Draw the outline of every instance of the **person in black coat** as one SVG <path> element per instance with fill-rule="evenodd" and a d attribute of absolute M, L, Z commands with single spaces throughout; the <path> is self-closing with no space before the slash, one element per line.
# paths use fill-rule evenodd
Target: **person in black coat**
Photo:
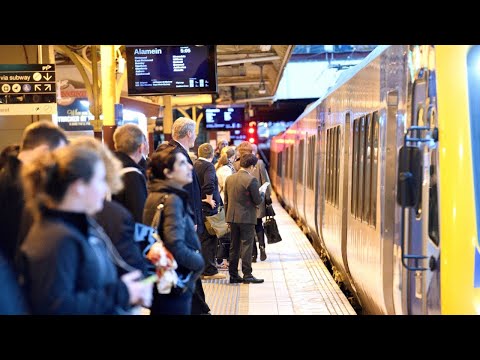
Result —
<path fill-rule="evenodd" d="M 194 228 L 193 213 L 189 205 L 188 194 L 182 187 L 192 181 L 192 167 L 185 156 L 171 147 L 163 151 L 153 154 L 149 167 L 149 194 L 146 201 L 143 219 L 145 224 L 151 224 L 157 210 L 157 206 L 162 203 L 164 204 L 157 230 L 166 247 L 173 254 L 178 266 L 176 272 L 183 279 L 190 277 L 184 292 L 172 291 L 167 294 L 159 294 L 158 291 L 154 291 L 151 315 L 191 315 L 192 299 L 195 289 L 195 282 L 199 279 L 204 267 L 204 261 L 200 252 L 201 246 Z"/>
<path fill-rule="evenodd" d="M 137 125 L 133 124 L 126 124 L 116 129 L 113 136 L 116 156 L 122 162 L 123 166 L 122 172 L 123 176 L 124 188 L 118 193 L 113 195 L 112 199 L 117 201 L 130 211 L 136 222 L 142 223 L 143 210 L 147 194 L 145 171 L 143 167 L 139 164 L 148 152 L 148 143 L 145 135 Z"/>
<path fill-rule="evenodd" d="M 21 247 L 20 262 L 26 290 L 33 314 L 113 314 L 124 313 L 136 305 L 150 306 L 152 285 L 139 281 L 142 272 L 137 270 L 128 273 L 119 278 L 114 264 L 111 259 L 116 259 L 118 254 L 114 251 L 114 247 L 101 228 L 90 216 L 102 209 L 108 187 L 105 166 L 97 152 L 84 147 L 67 146 L 46 154 L 22 168 L 22 180 L 28 204 L 34 211 L 35 218 L 34 223 Z"/>
<path fill-rule="evenodd" d="M 173 123 L 172 130 L 172 139 L 166 144 L 161 144 L 156 151 L 161 151 L 172 147 L 184 155 L 193 167 L 193 163 L 189 155 L 188 150 L 194 146 L 196 137 L 196 122 L 186 117 L 180 117 Z M 197 174 L 193 171 L 192 176 L 192 182 L 182 187 L 189 195 L 189 203 L 194 213 L 194 223 L 197 234 L 201 236 L 206 229 L 203 221 L 201 191 Z M 205 300 L 205 295 L 200 277 L 196 284 L 195 293 L 192 300 L 192 314 L 210 314 L 210 309 Z"/>
<path fill-rule="evenodd" d="M 206 216 L 216 215 L 220 206 L 223 206 L 223 202 L 219 192 L 218 180 L 214 165 L 212 164 L 213 154 L 213 147 L 208 143 L 204 143 L 198 147 L 198 158 L 194 164 L 194 170 L 198 177 L 201 188 L 203 221 L 206 222 Z M 209 234 L 208 231 L 204 231 L 200 238 L 202 246 L 202 254 L 206 264 L 203 276 L 204 279 L 223 279 L 227 277 L 223 274 L 220 274 L 215 263 L 215 258 L 218 240 L 216 234 Z"/>
<path fill-rule="evenodd" d="M 67 143 L 67 139 L 63 130 L 49 121 L 39 121 L 31 124 L 25 128 L 22 137 L 20 151 L 17 156 L 14 153 L 7 156 L 6 162 L 0 172 L 0 227 L 2 230 L 2 235 L 0 238 L 0 249 L 11 264 L 14 264 L 16 254 L 21 243 L 24 237 L 21 231 L 22 227 L 29 228 L 32 221 L 30 213 L 25 207 L 24 195 L 20 177 L 20 172 L 23 164 L 28 164 L 41 155 Z"/>

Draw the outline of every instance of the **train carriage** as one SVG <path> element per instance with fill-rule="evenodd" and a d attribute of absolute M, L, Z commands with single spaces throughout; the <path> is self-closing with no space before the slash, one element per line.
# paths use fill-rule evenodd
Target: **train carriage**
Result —
<path fill-rule="evenodd" d="M 480 150 L 474 139 L 480 139 L 480 70 L 480 46 L 464 46 L 396 45 L 377 47 L 363 62 L 341 74 L 336 85 L 317 101 L 309 106 L 288 131 L 272 139 L 272 183 L 280 199 L 311 235 L 315 247 L 328 257 L 333 266 L 335 277 L 354 293 L 366 314 L 471 314 L 479 312 L 480 260 L 477 226 L 480 197 L 478 187 L 480 172 L 478 161 Z"/>

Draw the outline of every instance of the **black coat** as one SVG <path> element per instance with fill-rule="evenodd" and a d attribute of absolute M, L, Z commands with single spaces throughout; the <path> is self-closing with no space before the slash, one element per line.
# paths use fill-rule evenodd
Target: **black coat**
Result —
<path fill-rule="evenodd" d="M 17 280 L 17 276 L 8 260 L 0 250 L 0 282 L 1 286 L 0 297 L 0 315 L 18 315 L 29 314 L 29 308 L 28 308 L 25 295 Z"/>
<path fill-rule="evenodd" d="M 147 194 L 145 171 L 143 167 L 136 163 L 127 155 L 121 152 L 116 152 L 115 154 L 122 163 L 124 168 L 127 167 L 134 167 L 140 170 L 143 174 L 133 171 L 124 174 L 122 178 L 124 183 L 124 189 L 120 192 L 112 196 L 112 199 L 122 204 L 125 208 L 131 212 L 135 221 L 140 223 L 142 222 L 143 210 Z"/>
<path fill-rule="evenodd" d="M 23 189 L 20 177 L 21 163 L 16 157 L 10 156 L 5 165 L 0 172 L 0 227 L 2 234 L 0 237 L 0 249 L 9 262 L 13 264 L 18 246 L 19 230 L 23 211 L 25 204 L 23 193 Z"/>
<path fill-rule="evenodd" d="M 26 282 L 26 287 L 33 314 L 113 314 L 130 310 L 128 288 L 119 278 L 115 266 L 111 260 L 102 236 L 96 229 L 97 224 L 90 218 L 84 214 L 42 209 L 42 216 L 34 224 L 21 247 L 22 267 Z"/>
<path fill-rule="evenodd" d="M 139 245 L 134 241 L 135 222 L 129 211 L 119 203 L 115 201 L 104 201 L 104 208 L 94 216 L 95 219 L 109 237 L 117 250 L 126 263 L 135 268 L 141 270 L 144 275 L 147 275 L 147 260 L 143 257 Z M 117 271 L 121 276 L 128 271 L 118 266 Z"/>
<path fill-rule="evenodd" d="M 164 205 L 161 218 L 157 229 L 164 244 L 174 257 L 178 265 L 177 273 L 184 276 L 193 271 L 190 281 L 187 286 L 193 292 L 195 288 L 195 281 L 199 278 L 203 271 L 204 267 L 204 260 L 200 251 L 201 247 L 197 234 L 194 229 L 193 217 L 193 213 L 189 206 L 187 192 L 181 189 L 177 189 L 168 185 L 166 181 L 156 179 L 149 182 L 149 194 L 145 206 L 143 218 L 143 222 L 150 225 L 157 210 L 157 206 L 163 201 Z M 167 193 L 168 197 L 163 199 Z"/>
<path fill-rule="evenodd" d="M 198 177 L 201 190 L 201 196 L 202 200 L 206 198 L 207 195 L 213 195 L 213 199 L 216 203 L 216 207 L 213 209 L 207 202 L 202 202 L 202 210 L 204 216 L 208 216 L 213 215 L 218 213 L 218 207 L 223 206 L 223 202 L 219 192 L 218 180 L 215 169 L 214 165 L 206 160 L 198 159 L 194 165 L 194 170 Z"/>
<path fill-rule="evenodd" d="M 193 179 L 192 183 L 185 185 L 184 188 L 189 195 L 188 200 L 190 206 L 194 213 L 194 222 L 197 226 L 197 233 L 201 234 L 205 231 L 205 227 L 203 219 L 202 211 L 201 190 L 199 180 L 197 175 L 195 171 L 192 171 L 192 177 Z M 186 156 L 188 162 L 193 166 L 193 163 L 188 153 L 181 144 L 173 139 L 169 141 L 169 146 L 175 147 L 179 151 Z"/>

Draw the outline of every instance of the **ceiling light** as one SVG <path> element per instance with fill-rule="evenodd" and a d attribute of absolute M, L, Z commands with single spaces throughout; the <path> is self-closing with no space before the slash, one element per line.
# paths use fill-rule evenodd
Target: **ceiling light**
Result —
<path fill-rule="evenodd" d="M 259 45 L 260 50 L 263 52 L 271 51 L 270 50 L 272 45 Z"/>

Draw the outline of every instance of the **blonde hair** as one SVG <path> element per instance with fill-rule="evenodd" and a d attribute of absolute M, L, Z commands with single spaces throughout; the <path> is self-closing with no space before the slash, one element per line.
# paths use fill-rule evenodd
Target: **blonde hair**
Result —
<path fill-rule="evenodd" d="M 232 147 L 227 147 L 222 149 L 220 158 L 216 164 L 216 169 L 218 169 L 223 166 L 228 164 L 228 159 L 235 155 L 235 149 Z M 225 150 L 225 151 L 222 150 L 226 149 Z"/>
<path fill-rule="evenodd" d="M 120 160 L 118 160 L 110 149 L 106 145 L 102 143 L 98 140 L 94 138 L 86 136 L 81 136 L 71 140 L 71 146 L 85 147 L 93 150 L 100 156 L 104 163 L 106 170 L 106 181 L 109 187 L 111 194 L 115 194 L 122 190 L 124 186 L 120 173 L 123 166 Z"/>

